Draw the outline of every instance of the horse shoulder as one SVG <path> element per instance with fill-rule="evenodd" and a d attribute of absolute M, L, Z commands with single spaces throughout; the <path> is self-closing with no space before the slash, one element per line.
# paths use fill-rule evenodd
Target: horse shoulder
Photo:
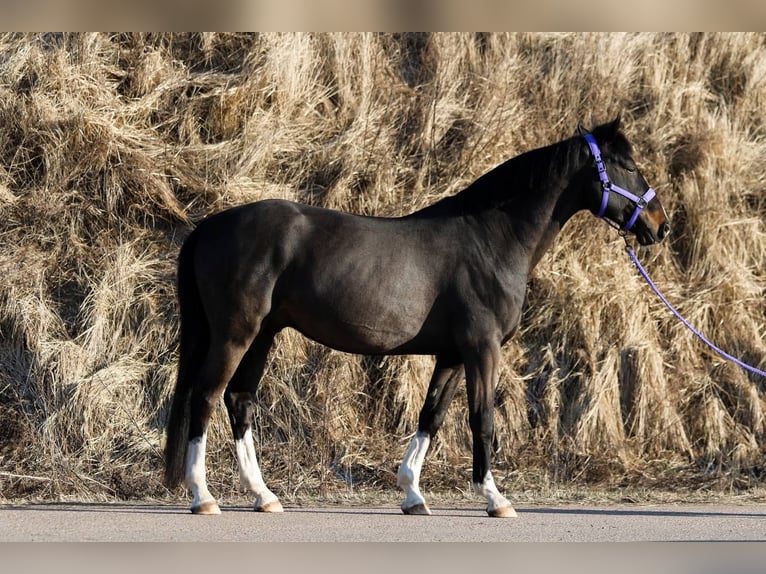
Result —
<path fill-rule="evenodd" d="M 504 266 L 492 257 L 475 257 L 462 259 L 453 271 L 454 323 L 459 331 L 463 332 L 460 336 L 467 339 L 498 339 L 505 340 L 517 327 L 526 293 L 528 274 L 523 262 Z M 513 256 L 508 256 L 513 263 Z"/>

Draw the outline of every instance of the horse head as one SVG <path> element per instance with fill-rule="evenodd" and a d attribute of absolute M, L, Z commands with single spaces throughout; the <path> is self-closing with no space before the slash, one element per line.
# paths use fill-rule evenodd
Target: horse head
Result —
<path fill-rule="evenodd" d="M 625 233 L 633 233 L 641 245 L 651 245 L 662 241 L 670 230 L 670 222 L 657 194 L 649 185 L 637 166 L 632 156 L 630 144 L 620 128 L 620 116 L 613 121 L 599 126 L 588 133 L 581 133 L 589 147 L 595 166 L 589 168 L 591 172 L 586 200 L 592 212 Z"/>

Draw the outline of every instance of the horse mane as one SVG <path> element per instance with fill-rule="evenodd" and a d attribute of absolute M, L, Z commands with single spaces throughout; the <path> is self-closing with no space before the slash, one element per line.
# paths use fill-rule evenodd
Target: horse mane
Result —
<path fill-rule="evenodd" d="M 553 144 L 531 150 L 509 159 L 487 172 L 458 193 L 444 198 L 412 214 L 416 217 L 437 217 L 446 215 L 469 214 L 495 208 L 504 209 L 524 202 L 533 194 L 545 193 L 552 182 L 560 181 L 582 164 L 584 154 L 589 153 L 587 146 L 581 136 L 577 135 Z M 631 152 L 630 144 L 620 128 L 620 117 L 613 121 L 597 126 L 591 131 L 601 146 L 602 153 L 629 156 Z"/>

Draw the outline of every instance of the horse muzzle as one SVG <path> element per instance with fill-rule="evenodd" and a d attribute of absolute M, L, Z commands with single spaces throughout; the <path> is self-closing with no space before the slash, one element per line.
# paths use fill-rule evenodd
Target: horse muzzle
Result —
<path fill-rule="evenodd" d="M 639 218 L 640 225 L 635 226 L 634 233 L 640 245 L 647 246 L 662 242 L 666 236 L 670 233 L 671 228 L 669 219 L 662 208 L 655 211 L 645 210 Z"/>

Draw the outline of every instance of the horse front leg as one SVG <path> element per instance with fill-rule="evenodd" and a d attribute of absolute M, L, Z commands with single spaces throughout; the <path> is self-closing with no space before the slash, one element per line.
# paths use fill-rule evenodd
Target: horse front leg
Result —
<path fill-rule="evenodd" d="M 491 448 L 494 426 L 494 397 L 500 362 L 500 345 L 491 343 L 484 346 L 473 356 L 466 360 L 465 366 L 469 411 L 469 422 L 473 439 L 473 474 L 472 479 L 474 491 L 487 499 L 487 513 L 492 517 L 515 517 L 516 513 L 511 504 L 497 489 L 490 470 Z"/>
<path fill-rule="evenodd" d="M 455 366 L 437 357 L 437 362 L 428 388 L 427 395 L 419 416 L 418 429 L 410 444 L 397 473 L 397 485 L 405 491 L 405 499 L 401 506 L 402 512 L 409 515 L 430 515 L 431 513 L 419 488 L 420 475 L 425 456 L 431 441 L 442 424 L 449 406 L 454 396 L 456 387 L 462 376 L 462 370 L 459 364 Z"/>

